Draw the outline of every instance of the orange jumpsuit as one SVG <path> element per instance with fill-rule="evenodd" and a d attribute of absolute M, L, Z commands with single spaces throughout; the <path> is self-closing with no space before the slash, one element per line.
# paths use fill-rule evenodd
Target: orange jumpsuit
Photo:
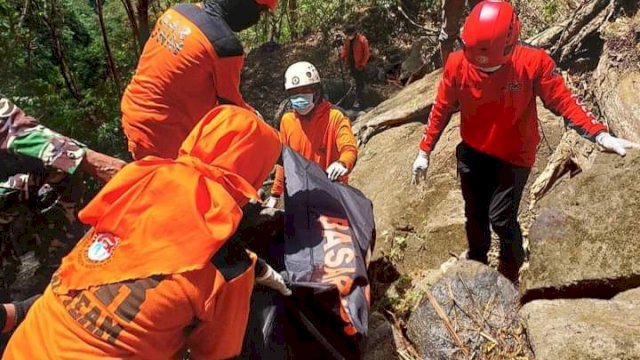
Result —
<path fill-rule="evenodd" d="M 280 138 L 283 144 L 299 153 L 308 160 L 314 162 L 325 170 L 333 162 L 340 161 L 348 168 L 349 172 L 353 169 L 357 159 L 357 143 L 352 131 L 350 121 L 341 111 L 332 107 L 330 102 L 323 100 L 314 110 L 310 119 L 302 119 L 299 114 L 292 111 L 284 114 L 280 124 Z M 273 196 L 279 196 L 283 193 L 284 179 L 284 172 L 282 166 L 277 165 L 276 170 L 276 176 L 272 191 Z M 339 180 L 343 183 L 348 183 L 348 175 Z"/>
<path fill-rule="evenodd" d="M 198 121 L 217 104 L 233 104 L 253 110 L 243 99 L 239 90 L 241 72 L 244 60 L 243 47 L 237 37 L 222 18 L 208 15 L 203 9 L 191 4 L 178 4 L 164 13 L 158 21 L 145 46 L 135 73 L 123 96 L 121 104 L 123 129 L 128 139 L 128 148 L 135 160 L 150 155 L 173 159 L 177 154 L 179 147 Z"/>
<path fill-rule="evenodd" d="M 187 346 L 193 359 L 227 359 L 240 353 L 248 317 L 250 297 L 254 281 L 255 256 L 236 244 L 227 241 L 235 231 L 242 217 L 241 207 L 251 198 L 257 198 L 257 190 L 276 162 L 282 148 L 277 133 L 253 113 L 235 106 L 220 106 L 208 113 L 185 141 L 176 160 L 149 157 L 125 166 L 80 213 L 80 219 L 93 227 L 63 261 L 44 294 L 33 306 L 10 340 L 3 359 L 37 360 L 42 359 L 177 359 Z"/>

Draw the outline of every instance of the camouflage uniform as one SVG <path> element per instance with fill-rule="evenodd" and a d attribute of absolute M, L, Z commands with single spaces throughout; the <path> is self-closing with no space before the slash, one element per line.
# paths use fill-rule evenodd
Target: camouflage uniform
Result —
<path fill-rule="evenodd" d="M 19 262 L 18 256 L 27 251 L 34 250 L 40 263 L 54 265 L 59 258 L 83 233 L 82 225 L 76 220 L 76 214 L 83 192 L 83 184 L 76 171 L 85 157 L 86 146 L 59 134 L 39 124 L 37 120 L 27 115 L 8 99 L 0 95 L 0 257 L 2 264 L 3 288 L 13 282 Z M 51 256 L 56 258 L 53 264 Z"/>

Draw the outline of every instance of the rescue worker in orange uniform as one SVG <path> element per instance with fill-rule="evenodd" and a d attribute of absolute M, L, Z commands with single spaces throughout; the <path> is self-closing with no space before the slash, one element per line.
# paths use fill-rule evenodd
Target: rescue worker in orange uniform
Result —
<path fill-rule="evenodd" d="M 370 50 L 368 40 L 362 32 L 357 31 L 355 26 L 351 25 L 345 26 L 345 34 L 347 38 L 341 50 L 340 57 L 349 67 L 351 75 L 355 81 L 356 85 L 356 99 L 353 105 L 353 108 L 359 108 L 364 102 L 364 97 L 363 99 L 366 76 L 366 66 L 370 57 Z"/>
<path fill-rule="evenodd" d="M 262 13 L 277 6 L 277 0 L 205 0 L 203 4 L 177 4 L 160 17 L 145 46 L 135 73 L 123 96 L 121 104 L 123 130 L 128 139 L 129 150 L 136 160 L 148 155 L 172 159 L 176 157 L 179 147 L 195 125 L 210 109 L 219 104 L 231 104 L 254 110 L 243 99 L 239 88 L 244 59 L 244 51 L 240 41 L 235 33 L 245 29 L 257 23 Z"/>
<path fill-rule="evenodd" d="M 293 64 L 285 72 L 285 89 L 290 97 L 291 106 L 293 110 L 284 114 L 280 123 L 280 138 L 283 144 L 288 146 L 310 161 L 314 162 L 326 170 L 327 175 L 330 180 L 348 183 L 348 175 L 356 164 L 358 150 L 357 143 L 352 131 L 350 121 L 341 111 L 333 107 L 331 103 L 324 97 L 319 73 L 313 64 L 304 61 Z M 284 172 L 282 166 L 277 165 L 276 170 L 276 177 L 267 206 L 272 207 L 276 206 L 277 200 L 282 194 L 284 186 Z"/>
<path fill-rule="evenodd" d="M 281 146 L 276 131 L 249 110 L 227 105 L 214 108 L 196 126 L 180 148 L 179 156 L 174 160 L 150 157 L 132 163 L 123 168 L 79 214 L 80 219 L 93 227 L 64 260 L 41 298 L 35 302 L 10 340 L 3 359 L 53 359 L 86 360 L 110 358 L 129 359 L 179 359 L 185 348 L 189 348 L 191 359 L 228 359 L 240 353 L 248 317 L 249 303 L 254 281 L 271 287 L 286 295 L 290 294 L 280 275 L 263 262 L 260 270 L 256 270 L 256 257 L 237 244 L 227 241 L 235 231 L 242 217 L 241 207 L 257 195 L 257 191 L 279 157 Z"/>

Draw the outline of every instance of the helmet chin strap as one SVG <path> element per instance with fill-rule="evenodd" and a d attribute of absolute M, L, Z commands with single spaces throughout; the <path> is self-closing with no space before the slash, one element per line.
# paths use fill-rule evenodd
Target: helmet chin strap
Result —
<path fill-rule="evenodd" d="M 490 67 L 475 67 L 481 71 L 488 73 L 492 73 L 496 71 L 502 67 L 504 65 L 496 65 L 498 66 Z"/>

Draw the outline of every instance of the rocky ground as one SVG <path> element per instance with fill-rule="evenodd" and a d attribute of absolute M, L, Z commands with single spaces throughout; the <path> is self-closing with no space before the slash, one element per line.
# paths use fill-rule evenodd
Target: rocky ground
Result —
<path fill-rule="evenodd" d="M 395 80 L 401 77 L 400 63 L 412 53 L 412 42 L 403 39 L 392 46 L 381 34 L 372 40 L 375 49 L 368 90 L 370 111 L 362 115 L 353 112 L 354 128 L 361 143 L 359 160 L 350 181 L 373 201 L 379 239 L 370 273 L 373 284 L 373 310 L 370 321 L 370 334 L 365 359 L 640 359 L 640 260 L 640 221 L 640 153 L 634 151 L 625 158 L 605 154 L 563 127 L 562 119 L 538 105 L 541 130 L 544 134 L 521 208 L 521 220 L 529 243 L 530 261 L 522 272 L 520 285 L 514 286 L 492 268 L 453 257 L 465 249 L 463 204 L 456 176 L 454 150 L 459 140 L 459 119 L 454 117 L 434 152 L 427 182 L 416 187 L 410 185 L 410 169 L 440 74 L 434 71 L 406 88 Z M 580 30 L 588 29 L 603 41 L 594 56 L 593 37 L 581 37 L 587 51 L 576 48 L 577 58 L 566 60 L 567 77 L 576 91 L 592 101 L 609 126 L 619 136 L 640 141 L 640 44 L 640 14 L 626 2 L 594 0 L 605 9 L 582 22 L 573 36 L 582 36 Z M 281 80 L 288 64 L 305 59 L 317 64 L 325 80 L 325 89 L 334 102 L 343 98 L 344 89 L 331 34 L 317 33 L 285 46 L 267 45 L 255 49 L 248 55 L 242 90 L 246 97 L 272 124 L 279 105 L 285 98 Z M 40 275 L 33 276 L 35 262 L 26 258 L 25 271 L 14 289 L 15 297 L 44 285 Z M 545 26 L 544 6 L 515 1 L 531 8 L 525 16 Z M 544 36 L 540 44 L 552 46 L 562 41 L 565 25 Z M 563 13 L 584 14 L 588 7 L 578 8 L 573 0 L 561 3 Z M 346 98 L 343 105 L 349 107 L 351 99 Z"/>
<path fill-rule="evenodd" d="M 395 358 L 450 359 L 638 359 L 640 346 L 638 325 L 640 278 L 638 232 L 640 152 L 632 151 L 625 158 L 603 153 L 591 143 L 563 128 L 561 119 L 539 107 L 540 124 L 546 136 L 538 150 L 538 158 L 523 200 L 520 217 L 529 242 L 530 262 L 522 269 L 520 285 L 515 288 L 490 267 L 452 257 L 447 252 L 458 253 L 465 247 L 461 198 L 455 177 L 453 150 L 458 141 L 457 120 L 453 119 L 434 153 L 427 183 L 418 187 L 409 186 L 410 168 L 422 126 L 411 117 L 421 109 L 402 112 L 383 103 L 373 111 L 375 117 L 361 117 L 366 123 L 357 125 L 359 130 L 372 126 L 374 135 L 364 134 L 367 142 L 361 149 L 361 160 L 353 175 L 353 183 L 373 199 L 380 238 L 377 255 L 384 260 L 376 263 L 399 272 L 390 284 L 376 286 L 381 294 L 376 309 L 384 313 L 390 309 L 394 312 L 385 326 L 397 327 L 409 341 L 394 339 Z M 587 59 L 579 62 L 592 66 L 590 70 L 570 71 L 566 75 L 575 91 L 591 100 L 611 130 L 619 136 L 637 141 L 640 131 L 639 113 L 640 89 L 638 80 L 640 53 L 636 35 L 640 33 L 639 14 L 624 8 L 608 8 L 603 2 L 601 11 L 584 22 L 604 41 L 595 61 Z M 406 104 L 420 92 L 402 91 L 393 102 Z M 619 17 L 614 21 L 602 21 L 606 14 Z M 598 22 L 598 31 L 589 21 Z M 581 9 L 583 15 L 594 9 Z M 427 76 L 422 81 L 434 81 Z"/>

